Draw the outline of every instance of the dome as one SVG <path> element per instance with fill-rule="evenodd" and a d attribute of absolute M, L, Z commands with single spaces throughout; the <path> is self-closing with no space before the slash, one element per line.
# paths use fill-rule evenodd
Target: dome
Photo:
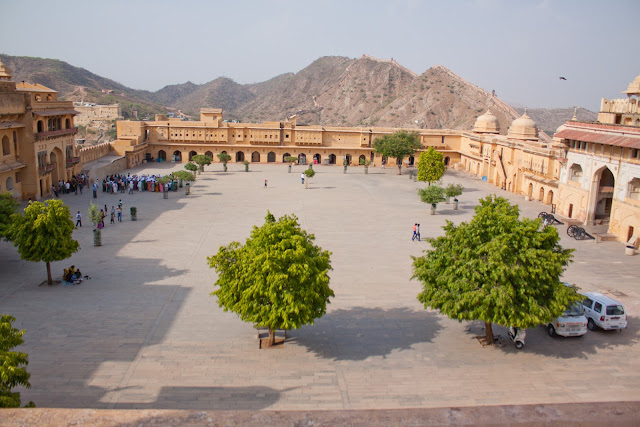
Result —
<path fill-rule="evenodd" d="M 477 118 L 473 128 L 473 132 L 498 134 L 500 129 L 498 120 L 496 116 L 495 117 L 489 109 L 487 112 Z"/>
<path fill-rule="evenodd" d="M 524 114 L 519 118 L 513 121 L 509 128 L 507 136 L 511 138 L 526 140 L 537 140 L 538 131 L 535 123 L 527 114 L 526 108 Z"/>
<path fill-rule="evenodd" d="M 6 66 L 0 61 L 0 80 L 10 80 L 12 76 L 11 77 L 11 73 L 8 67 Z"/>
<path fill-rule="evenodd" d="M 630 83 L 626 91 L 625 91 L 621 93 L 626 93 L 629 95 L 633 94 L 640 95 L 640 75 L 639 75 Z"/>

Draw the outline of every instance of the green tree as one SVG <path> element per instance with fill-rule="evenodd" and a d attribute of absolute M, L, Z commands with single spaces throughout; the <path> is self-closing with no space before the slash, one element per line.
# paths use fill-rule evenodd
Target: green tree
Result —
<path fill-rule="evenodd" d="M 187 162 L 189 163 L 185 164 L 185 169 L 192 172 L 195 181 L 195 175 L 198 168 L 199 167 L 195 164 L 191 162 Z"/>
<path fill-rule="evenodd" d="M 9 235 L 23 260 L 38 262 L 42 261 L 46 262 L 48 285 L 53 284 L 52 280 L 50 262 L 63 260 L 68 258 L 79 249 L 79 243 L 72 238 L 72 233 L 75 228 L 69 209 L 61 200 L 53 199 L 46 202 L 34 202 L 25 208 L 23 214 L 12 214 L 12 223 L 8 229 Z"/>
<path fill-rule="evenodd" d="M 457 196 L 462 194 L 463 190 L 463 186 L 459 184 L 453 184 L 453 183 L 448 185 L 445 189 L 445 194 L 448 199 L 452 197 L 457 197 Z"/>
<path fill-rule="evenodd" d="M 223 163 L 224 170 L 226 173 L 227 169 L 227 162 L 231 160 L 231 158 L 227 153 L 223 152 L 218 154 L 217 155 L 218 159 Z"/>
<path fill-rule="evenodd" d="M 427 151 L 421 153 L 418 163 L 418 174 L 417 181 L 425 181 L 430 184 L 437 181 L 445 174 L 445 167 L 442 153 L 436 151 L 433 147 L 429 147 Z"/>
<path fill-rule="evenodd" d="M 304 171 L 304 173 L 307 178 L 305 181 L 305 188 L 309 188 L 310 180 L 311 178 L 315 176 L 316 172 L 313 169 L 311 165 L 310 164 L 309 168 Z"/>
<path fill-rule="evenodd" d="M 206 165 L 210 165 L 213 160 L 211 156 L 198 154 L 200 155 L 194 155 L 191 160 L 197 164 L 198 164 L 200 172 L 204 171 L 204 166 Z"/>
<path fill-rule="evenodd" d="M 384 157 L 391 157 L 395 158 L 398 166 L 399 175 L 401 175 L 402 162 L 405 157 L 413 155 L 417 151 L 421 149 L 422 145 L 419 140 L 419 134 L 415 132 L 399 131 L 389 135 L 385 135 L 374 140 L 373 145 L 374 151 L 380 154 Z"/>
<path fill-rule="evenodd" d="M 288 172 L 291 173 L 293 163 L 297 162 L 298 160 L 299 159 L 295 156 L 287 156 L 283 159 L 288 163 L 289 163 L 288 168 Z"/>
<path fill-rule="evenodd" d="M 421 257 L 413 257 L 413 277 L 422 282 L 423 289 L 418 298 L 423 304 L 457 320 L 480 320 L 485 322 L 485 338 L 488 344 L 493 344 L 492 323 L 527 328 L 550 322 L 555 317 L 561 314 L 570 303 L 581 300 L 575 290 L 562 284 L 559 279 L 571 259 L 571 249 L 563 249 L 559 244 L 559 235 L 555 227 L 541 227 L 541 219 L 519 219 L 519 209 L 500 197 L 493 199 L 489 197 L 480 200 L 480 205 L 475 208 L 476 216 L 468 223 L 464 222 L 457 226 L 448 221 L 444 228 L 445 236 L 427 239 L 432 248 Z"/>
<path fill-rule="evenodd" d="M 445 190 L 439 186 L 433 185 L 420 190 L 419 188 L 418 193 L 420 197 L 423 202 L 431 205 L 432 207 L 431 213 L 435 215 L 435 211 L 437 204 L 445 200 L 444 194 Z"/>
<path fill-rule="evenodd" d="M 181 171 L 176 171 L 171 174 L 171 176 L 175 179 L 180 179 L 184 181 L 190 182 L 195 180 L 195 178 L 193 174 L 189 172 L 180 170 Z"/>
<path fill-rule="evenodd" d="M 19 204 L 16 198 L 12 194 L 7 192 L 2 192 L 4 193 L 0 193 L 0 239 L 4 238 L 7 239 L 7 230 L 11 223 L 11 215 L 17 213 L 18 208 Z"/>
<path fill-rule="evenodd" d="M 12 392 L 13 387 L 20 386 L 30 388 L 29 380 L 30 376 L 26 369 L 28 363 L 28 355 L 22 352 L 10 351 L 14 348 L 24 343 L 22 337 L 25 331 L 13 328 L 12 323 L 17 319 L 8 315 L 0 315 L 0 408 L 12 408 L 19 407 L 21 403 L 20 392 Z M 28 406 L 35 406 L 31 401 Z"/>
<path fill-rule="evenodd" d="M 243 246 L 238 242 L 233 242 L 226 246 L 221 246 L 217 254 L 208 258 L 209 266 L 217 271 L 219 276 L 215 284 L 220 287 L 211 294 L 218 296 L 218 304 L 226 310 L 237 313 L 243 321 L 250 322 L 269 328 L 269 344 L 273 345 L 275 341 L 275 329 L 296 329 L 306 324 L 313 324 L 315 319 L 325 314 L 329 298 L 335 295 L 329 287 L 330 253 L 313 244 L 314 236 L 301 229 L 295 215 L 285 215 L 277 220 L 271 213 L 267 212 L 264 225 L 260 227 L 254 226 L 250 236 Z"/>

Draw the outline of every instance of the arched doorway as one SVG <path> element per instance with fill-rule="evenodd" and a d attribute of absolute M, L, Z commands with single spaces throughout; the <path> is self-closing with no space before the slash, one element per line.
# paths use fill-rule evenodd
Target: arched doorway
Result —
<path fill-rule="evenodd" d="M 345 157 L 346 164 L 350 165 L 351 164 L 351 160 L 352 158 L 350 154 L 346 154 Z"/>
<path fill-rule="evenodd" d="M 291 156 L 290 153 L 285 153 L 284 155 L 283 153 L 282 161 L 283 163 L 287 163 L 287 162 L 286 158 Z"/>
<path fill-rule="evenodd" d="M 157 154 L 157 158 L 162 159 L 164 161 L 166 161 L 166 152 L 163 150 L 159 150 Z"/>
<path fill-rule="evenodd" d="M 56 147 L 50 154 L 50 163 L 55 165 L 52 171 L 51 175 L 52 183 L 57 184 L 59 180 L 64 180 L 64 173 L 60 171 L 60 164 L 63 157 L 62 153 L 60 149 Z"/>
<path fill-rule="evenodd" d="M 449 166 L 450 162 L 450 157 L 446 156 L 444 159 L 444 164 L 445 166 Z M 414 163 L 409 163 L 412 164 Z"/>
<path fill-rule="evenodd" d="M 238 151 L 236 154 L 236 162 L 244 162 L 245 158 L 244 153 L 242 151 Z"/>
<path fill-rule="evenodd" d="M 365 155 L 360 155 L 359 158 L 359 165 L 364 165 L 366 160 L 366 159 Z"/>
<path fill-rule="evenodd" d="M 195 151 L 190 151 L 189 154 L 189 161 L 192 161 L 193 156 L 197 155 L 197 152 Z"/>
<path fill-rule="evenodd" d="M 181 152 L 177 150 L 173 152 L 173 156 L 174 156 L 176 162 L 181 162 L 182 160 L 181 156 Z"/>
<path fill-rule="evenodd" d="M 613 195 L 615 186 L 615 179 L 611 171 L 606 167 L 601 170 L 600 175 L 595 203 L 595 219 L 609 220 L 610 216 L 613 199 Z"/>
<path fill-rule="evenodd" d="M 207 151 L 206 150 L 205 155 L 211 157 L 209 158 L 213 159 L 213 153 L 211 151 Z"/>
<path fill-rule="evenodd" d="M 40 133 L 44 131 L 43 125 L 43 121 L 42 120 L 38 120 L 37 125 L 37 132 Z"/>
<path fill-rule="evenodd" d="M 313 155 L 313 160 L 315 164 L 321 164 L 321 155 L 318 153 L 317 153 Z"/>
<path fill-rule="evenodd" d="M 336 158 L 335 154 L 330 154 L 328 158 L 329 160 L 329 164 L 336 164 Z"/>
<path fill-rule="evenodd" d="M 9 177 L 6 179 L 5 188 L 8 192 L 9 191 L 13 190 L 13 178 L 11 177 Z"/>
<path fill-rule="evenodd" d="M 260 153 L 256 151 L 254 151 L 251 156 L 251 162 L 254 163 L 259 163 L 260 161 Z"/>
<path fill-rule="evenodd" d="M 411 155 L 411 156 L 408 157 L 408 164 L 409 166 L 413 166 L 415 163 L 415 157 Z M 445 160 L 445 166 L 447 163 L 446 158 Z"/>
<path fill-rule="evenodd" d="M 298 163 L 302 165 L 306 164 L 306 155 L 304 153 L 300 153 L 298 156 Z"/>
<path fill-rule="evenodd" d="M 66 118 L 65 121 L 65 129 L 70 129 L 71 127 L 71 122 L 69 118 Z"/>
<path fill-rule="evenodd" d="M 375 153 L 373 152 L 371 152 L 370 157 L 370 162 L 373 163 L 374 163 L 375 157 Z"/>
<path fill-rule="evenodd" d="M 539 191 L 539 194 L 538 201 L 543 202 L 544 200 L 544 187 L 541 187 Z"/>
<path fill-rule="evenodd" d="M 267 162 L 270 163 L 275 162 L 276 160 L 276 156 L 274 152 L 269 152 L 267 156 Z"/>
<path fill-rule="evenodd" d="M 552 190 L 549 190 L 547 194 L 546 202 L 545 203 L 550 205 L 554 203 L 553 202 L 554 195 Z"/>
<path fill-rule="evenodd" d="M 528 192 L 527 194 L 529 198 L 532 198 L 533 192 L 533 185 L 531 182 L 528 187 Z"/>

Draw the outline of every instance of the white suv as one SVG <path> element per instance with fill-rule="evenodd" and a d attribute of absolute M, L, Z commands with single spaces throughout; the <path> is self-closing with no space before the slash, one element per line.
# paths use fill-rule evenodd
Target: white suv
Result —
<path fill-rule="evenodd" d="M 565 337 L 574 336 L 584 336 L 587 332 L 587 320 L 585 316 L 585 311 L 581 303 L 577 302 L 568 306 L 564 313 L 560 316 L 552 320 L 552 322 L 547 326 L 548 332 L 551 337 L 558 335 Z"/>
<path fill-rule="evenodd" d="M 627 327 L 627 320 L 624 307 L 621 303 L 609 297 L 599 293 L 593 292 L 583 293 L 585 297 L 582 303 L 585 311 L 585 315 L 588 320 L 587 326 L 591 330 L 595 330 L 596 326 L 606 330 L 621 330 Z"/>

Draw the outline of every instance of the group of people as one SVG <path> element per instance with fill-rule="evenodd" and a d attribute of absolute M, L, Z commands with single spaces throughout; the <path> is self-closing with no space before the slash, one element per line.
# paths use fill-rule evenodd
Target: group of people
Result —
<path fill-rule="evenodd" d="M 81 283 L 84 280 L 90 279 L 89 275 L 83 277 L 83 275 L 79 268 L 77 270 L 73 264 L 70 268 L 64 270 L 63 279 L 66 284 L 72 284 L 76 285 Z"/>
<path fill-rule="evenodd" d="M 414 223 L 412 241 L 415 241 L 416 237 L 417 238 L 419 242 L 421 240 L 420 231 L 420 224 L 416 223 Z"/>
<path fill-rule="evenodd" d="M 126 176 L 124 175 L 118 174 L 106 176 L 102 181 L 102 191 L 111 194 L 128 192 L 128 194 L 133 194 L 134 191 L 142 191 L 161 192 L 165 190 L 165 185 L 170 191 L 174 184 L 171 182 L 164 185 L 156 181 L 161 176 L 143 174 L 139 176 L 137 174 L 131 175 L 129 172 Z M 98 178 L 93 185 L 93 198 L 97 198 L 97 194 L 100 184 Z"/>
<path fill-rule="evenodd" d="M 83 187 L 87 185 L 88 181 L 88 178 L 84 173 L 78 176 L 73 175 L 71 179 L 67 181 L 59 180 L 58 183 L 51 186 L 51 190 L 55 197 L 58 198 L 60 194 L 69 194 L 73 192 L 77 195 L 78 193 L 82 194 Z"/>

